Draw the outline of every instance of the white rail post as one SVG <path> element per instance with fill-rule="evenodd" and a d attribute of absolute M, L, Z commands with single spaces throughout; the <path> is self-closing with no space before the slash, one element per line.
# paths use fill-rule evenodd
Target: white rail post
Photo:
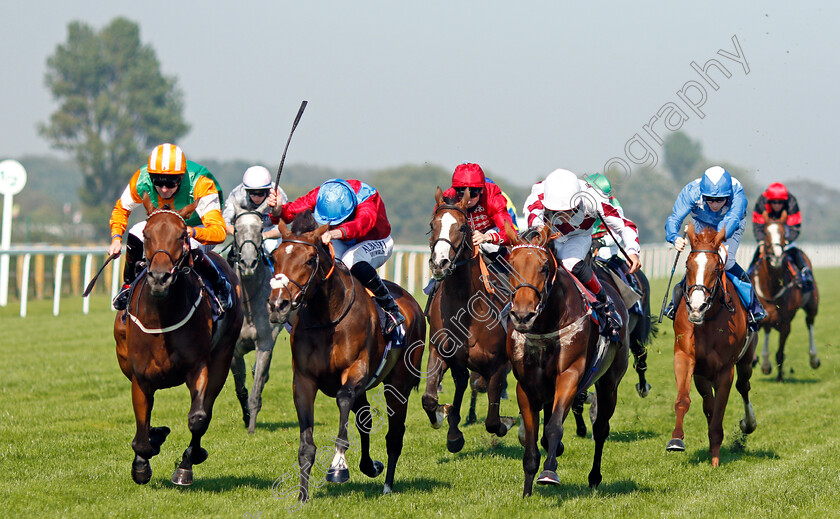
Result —
<path fill-rule="evenodd" d="M 84 281 L 82 286 L 86 288 L 92 276 L 93 260 L 93 254 L 89 253 L 86 256 L 85 264 L 84 277 L 83 276 Z M 89 305 L 90 301 L 89 297 L 83 297 L 83 314 L 87 315 L 89 312 Z"/>
<path fill-rule="evenodd" d="M 397 252 L 394 256 L 395 263 L 394 268 L 394 277 L 393 281 L 398 285 L 403 286 L 402 277 L 402 265 L 404 257 L 404 252 Z"/>
<path fill-rule="evenodd" d="M 122 258 L 118 257 L 113 260 L 112 265 L 113 265 L 112 270 L 111 297 L 111 301 L 115 298 L 121 286 L 122 275 L 121 270 L 121 259 Z M 112 303 L 110 306 L 112 311 L 116 311 Z"/>
<path fill-rule="evenodd" d="M 422 261 L 424 266 L 423 270 L 422 283 L 424 289 L 427 286 L 431 278 L 431 274 L 430 270 L 427 266 L 431 257 L 431 252 L 427 253 L 422 253 Z"/>
<path fill-rule="evenodd" d="M 58 253 L 56 257 L 55 270 L 54 296 L 53 307 L 53 315 L 58 317 L 59 313 L 63 269 L 64 253 Z"/>
<path fill-rule="evenodd" d="M 411 252 L 408 256 L 408 260 L 407 275 L 408 279 L 407 284 L 407 289 L 409 293 L 413 295 L 416 289 L 416 264 L 417 252 Z"/>
<path fill-rule="evenodd" d="M 31 255 L 30 253 L 25 253 L 23 260 L 21 285 L 20 316 L 22 317 L 26 317 L 27 311 L 29 281 L 29 275 Z"/>

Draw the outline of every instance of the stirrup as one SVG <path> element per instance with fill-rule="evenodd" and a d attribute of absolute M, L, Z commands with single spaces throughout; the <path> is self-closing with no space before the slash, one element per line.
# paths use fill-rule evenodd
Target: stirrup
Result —
<path fill-rule="evenodd" d="M 385 309 L 383 308 L 387 318 L 386 320 L 386 324 L 383 330 L 383 334 L 387 335 L 391 333 L 398 327 L 407 321 L 397 306 L 395 305 L 393 306 L 397 308 Z"/>
<path fill-rule="evenodd" d="M 669 303 L 664 312 L 664 315 L 670 319 L 673 320 L 675 319 L 676 311 L 676 305 L 672 302 L 670 303 Z"/>
<path fill-rule="evenodd" d="M 120 292 L 116 295 L 112 301 L 112 306 L 117 310 L 125 310 L 127 306 L 130 292 L 130 285 L 124 284 Z"/>

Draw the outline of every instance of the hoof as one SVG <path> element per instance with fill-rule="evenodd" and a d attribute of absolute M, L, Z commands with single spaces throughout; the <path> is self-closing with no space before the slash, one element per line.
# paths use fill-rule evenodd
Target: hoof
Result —
<path fill-rule="evenodd" d="M 591 488 L 597 488 L 600 484 L 602 480 L 602 475 L 598 472 L 590 472 L 588 479 L 590 489 Z"/>
<path fill-rule="evenodd" d="M 193 475 L 192 470 L 186 469 L 178 467 L 175 471 L 173 475 L 171 480 L 173 484 L 180 486 L 188 486 L 192 485 L 193 481 Z"/>
<path fill-rule="evenodd" d="M 360 465 L 360 469 L 362 473 L 371 478 L 374 478 L 378 476 L 382 473 L 384 469 L 384 465 L 381 461 L 373 460 L 371 465 L 370 470 L 367 470 Z M 349 479 L 349 472 L 348 477 Z"/>
<path fill-rule="evenodd" d="M 464 425 L 471 425 L 477 423 L 477 416 L 474 414 L 470 414 L 464 423 Z"/>
<path fill-rule="evenodd" d="M 576 415 L 576 435 L 582 438 L 585 438 L 587 433 L 587 429 L 585 423 L 582 418 L 578 421 Z"/>
<path fill-rule="evenodd" d="M 326 481 L 339 484 L 347 482 L 350 478 L 349 469 L 346 468 L 342 469 L 336 469 L 330 468 L 326 475 Z"/>
<path fill-rule="evenodd" d="M 462 434 L 454 440 L 447 440 L 447 448 L 450 453 L 456 453 L 461 451 L 465 444 L 465 440 Z"/>
<path fill-rule="evenodd" d="M 152 471 L 148 460 L 138 457 L 136 457 L 132 465 L 132 478 L 135 483 L 140 484 L 147 484 L 150 480 L 152 475 Z"/>
<path fill-rule="evenodd" d="M 243 412 L 243 414 L 242 418 L 244 423 L 244 427 L 249 428 L 250 426 L 250 421 L 251 417 L 250 413 Z"/>
<path fill-rule="evenodd" d="M 810 361 L 810 366 L 815 370 L 819 368 L 821 364 L 821 363 L 820 359 L 816 356 L 811 356 Z"/>
<path fill-rule="evenodd" d="M 537 484 L 544 485 L 560 485 L 560 481 L 558 476 L 554 471 L 544 470 L 539 476 L 537 480 Z"/>
<path fill-rule="evenodd" d="M 769 375 L 771 373 L 772 369 L 771 364 L 768 362 L 764 363 L 762 363 L 761 369 L 763 374 L 765 375 Z"/>
<path fill-rule="evenodd" d="M 638 394 L 641 398 L 644 398 L 648 396 L 651 388 L 650 384 L 646 382 L 643 388 L 638 382 L 635 386 L 636 390 Z"/>
<path fill-rule="evenodd" d="M 387 495 L 392 493 L 392 487 L 386 483 L 383 488 L 383 495 Z"/>
<path fill-rule="evenodd" d="M 498 437 L 504 437 L 509 431 L 516 423 L 516 419 L 513 417 L 500 417 L 501 424 L 499 430 L 497 434 Z"/>
<path fill-rule="evenodd" d="M 755 431 L 756 427 L 755 424 L 750 425 L 746 421 L 742 419 L 739 423 L 740 430 L 745 434 L 750 434 Z"/>
<path fill-rule="evenodd" d="M 440 405 L 435 413 L 435 421 L 430 423 L 434 429 L 440 429 L 447 418 L 451 405 L 447 404 L 441 406 Z"/>
<path fill-rule="evenodd" d="M 720 465 L 720 461 L 719 457 L 715 456 L 716 457 L 712 457 L 712 465 L 713 467 L 717 467 Z"/>
<path fill-rule="evenodd" d="M 759 361 L 759 360 L 758 356 L 755 356 L 752 361 L 751 364 L 753 368 L 755 368 Z"/>
<path fill-rule="evenodd" d="M 682 439 L 674 438 L 668 442 L 666 447 L 666 451 L 672 452 L 677 451 L 675 452 L 680 452 L 685 451 L 685 445 Z"/>

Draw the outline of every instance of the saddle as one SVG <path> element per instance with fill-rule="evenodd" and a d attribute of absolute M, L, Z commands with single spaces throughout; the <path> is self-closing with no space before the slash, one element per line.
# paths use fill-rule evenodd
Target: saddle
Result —
<path fill-rule="evenodd" d="M 634 276 L 628 274 L 624 267 L 624 261 L 614 255 L 610 260 L 606 261 L 599 259 L 593 259 L 594 263 L 605 270 L 614 282 L 620 295 L 628 310 L 630 312 L 640 315 L 644 314 L 641 302 L 643 295 L 638 287 Z"/>

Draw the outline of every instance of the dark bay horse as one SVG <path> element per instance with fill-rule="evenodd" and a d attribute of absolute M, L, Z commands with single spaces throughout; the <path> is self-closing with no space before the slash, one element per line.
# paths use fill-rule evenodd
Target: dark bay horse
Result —
<path fill-rule="evenodd" d="M 244 319 L 241 331 L 237 340 L 231 367 L 236 393 L 242 409 L 244 423 L 250 433 L 255 433 L 256 419 L 262 404 L 261 394 L 269 378 L 269 371 L 274 345 L 281 328 L 279 324 L 270 322 L 268 307 L 268 301 L 271 290 L 269 282 L 273 274 L 267 260 L 262 243 L 263 218 L 260 212 L 244 211 L 237 207 L 233 223 L 234 227 L 234 240 L 232 246 L 234 267 L 242 288 L 241 302 L 244 313 Z M 246 385 L 246 366 L 244 355 L 251 351 L 255 351 L 255 360 L 252 389 L 249 395 Z"/>
<path fill-rule="evenodd" d="M 616 407 L 618 385 L 626 370 L 628 362 L 627 331 L 627 312 L 621 300 L 609 284 L 602 287 L 614 301 L 616 311 L 622 317 L 621 342 L 609 341 L 598 334 L 598 325 L 592 319 L 590 307 L 579 291 L 570 273 L 560 266 L 549 248 L 549 227 L 545 226 L 529 241 L 520 240 L 510 228 L 506 230 L 513 243 L 509 260 L 512 268 L 510 281 L 513 288 L 510 318 L 512 328 L 507 339 L 507 350 L 517 382 L 517 399 L 521 411 L 525 450 L 523 464 L 525 476 L 524 495 L 531 495 L 540 457 L 537 442 L 540 412 L 544 411 L 544 445 L 547 456 L 542 472 L 537 480 L 539 484 L 560 485 L 560 480 L 556 473 L 557 457 L 563 453 L 563 423 L 576 396 L 594 382 L 598 404 L 597 416 L 593 425 L 595 448 L 593 465 L 588 477 L 590 487 L 597 487 L 602 479 L 600 468 L 604 443 L 609 433 L 609 421 Z"/>
<path fill-rule="evenodd" d="M 752 362 L 757 341 L 757 334 L 748 332 L 747 311 L 736 292 L 736 288 L 725 274 L 726 252 L 722 245 L 725 238 L 725 228 L 718 232 L 708 228 L 697 235 L 691 222 L 687 234 L 692 246 L 686 261 L 686 286 L 682 302 L 676 302 L 674 360 L 677 394 L 675 405 L 676 423 L 672 436 L 666 447 L 668 451 L 685 451 L 683 423 L 684 417 L 690 406 L 690 387 L 692 376 L 696 387 L 703 400 L 703 412 L 707 418 L 710 447 L 709 454 L 715 467 L 719 465 L 720 449 L 724 435 L 722 423 L 733 380 L 733 374 L 737 371 L 736 387 L 743 399 L 745 414 L 740 423 L 741 432 L 751 434 L 756 429 L 756 419 L 749 397 Z"/>
<path fill-rule="evenodd" d="M 209 253 L 210 257 L 228 277 L 233 287 L 233 306 L 214 325 L 211 305 L 204 282 L 193 270 L 185 218 L 194 211 L 195 203 L 178 212 L 154 208 L 146 195 L 143 202 L 149 218 L 144 230 L 144 251 L 148 262 L 146 275 L 139 280 L 130 297 L 127 309 L 117 313 L 114 328 L 118 361 L 123 372 L 132 384 L 132 400 L 136 421 L 136 433 L 132 443 L 136 456 L 132 466 L 132 479 L 139 484 L 148 483 L 152 474 L 149 459 L 158 454 L 169 431 L 169 427 L 150 427 L 155 390 L 186 384 L 192 398 L 187 422 L 193 438 L 172 478 L 173 483 L 183 486 L 193 483 L 192 466 L 204 462 L 208 452 L 199 444 L 210 423 L 214 403 L 226 380 L 236 340 L 241 328 L 243 316 L 239 304 L 239 286 L 232 271 L 224 260 L 215 253 Z"/>
<path fill-rule="evenodd" d="M 371 459 L 369 452 L 369 434 L 379 427 L 374 422 L 383 420 L 382 413 L 372 413 L 365 390 L 382 383 L 388 418 L 386 441 L 388 460 L 383 493 L 390 493 L 393 487 L 395 469 L 402 449 L 409 393 L 419 385 L 421 362 L 425 338 L 425 322 L 422 310 L 410 294 L 396 284 L 385 281 L 406 319 L 405 327 L 407 348 L 390 350 L 383 335 L 376 304 L 344 264 L 334 258 L 332 247 L 322 244 L 322 235 L 329 229 L 329 225 L 319 227 L 308 210 L 295 217 L 289 230 L 282 221 L 278 224 L 283 242 L 273 251 L 274 269 L 270 307 L 271 319 L 276 322 L 293 324 L 290 336 L 293 367 L 293 392 L 300 430 L 300 446 L 298 456 L 300 468 L 299 501 L 306 501 L 309 497 L 310 470 L 316 463 L 316 447 L 313 440 L 314 404 L 318 390 L 336 399 L 340 415 L 338 436 L 335 441 L 335 452 L 326 474 L 327 482 L 344 483 L 350 478 L 345 455 L 348 445 L 348 421 L 350 410 L 355 413 L 361 444 L 360 470 L 369 477 L 376 477 L 383 471 L 383 463 Z M 318 461 L 329 460 L 318 453 Z"/>
<path fill-rule="evenodd" d="M 786 241 L 785 236 L 787 213 L 783 212 L 779 219 L 774 220 L 765 212 L 765 239 L 762 245 L 758 265 L 751 277 L 757 294 L 768 314 L 762 325 L 764 332 L 764 344 L 762 352 L 762 372 L 769 375 L 772 370 L 769 358 L 769 337 L 772 327 L 779 331 L 779 345 L 776 356 L 777 372 L 777 380 L 783 381 L 784 348 L 791 329 L 791 323 L 797 311 L 801 308 L 805 311 L 806 323 L 809 335 L 809 348 L 810 366 L 816 370 L 820 365 L 814 337 L 814 323 L 819 307 L 819 294 L 816 282 L 812 291 L 805 293 L 796 281 L 796 274 L 789 260 L 785 258 Z M 807 265 L 811 267 L 810 259 L 803 252 Z"/>
<path fill-rule="evenodd" d="M 452 453 L 458 452 L 464 447 L 465 440 L 459 428 L 461 406 L 472 369 L 486 381 L 489 406 L 485 426 L 487 431 L 500 437 L 504 436 L 515 423 L 514 417 L 500 417 L 499 406 L 503 381 L 506 374 L 505 331 L 500 322 L 500 314 L 506 303 L 499 290 L 490 291 L 482 278 L 489 280 L 490 274 L 482 268 L 479 252 L 472 242 L 472 231 L 467 214 L 468 198 L 464 197 L 460 202 L 451 203 L 444 200 L 442 190 L 438 187 L 435 194 L 436 204 L 431 222 L 431 257 L 429 262 L 432 276 L 442 282 L 432 300 L 429 312 L 430 332 L 426 387 L 422 403 L 433 427 L 438 428 L 442 426 L 444 418 L 448 418 L 447 448 Z M 447 368 L 451 370 L 456 385 L 452 405 L 440 405 L 437 399 L 438 386 Z"/>

